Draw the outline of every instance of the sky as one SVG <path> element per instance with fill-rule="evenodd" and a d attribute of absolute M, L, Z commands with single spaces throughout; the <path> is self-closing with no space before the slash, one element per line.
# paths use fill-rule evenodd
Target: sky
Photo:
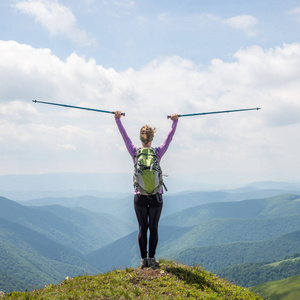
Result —
<path fill-rule="evenodd" d="M 119 110 L 127 114 L 121 119 L 134 145 L 139 146 L 139 130 L 145 123 L 158 129 L 152 146 L 160 146 L 169 131 L 172 123 L 166 116 L 172 113 L 184 114 L 260 107 L 262 110 L 180 118 L 174 138 L 161 163 L 164 173 L 171 177 L 186 176 L 202 183 L 216 183 L 241 184 L 257 181 L 285 181 L 300 182 L 300 98 L 300 1 L 284 0 L 262 1 L 150 0 L 4 0 L 0 2 L 0 175 L 18 174 L 77 173 L 132 173 L 134 164 L 126 149 L 112 114 L 100 113 L 32 103 L 32 99 L 111 111 Z"/>

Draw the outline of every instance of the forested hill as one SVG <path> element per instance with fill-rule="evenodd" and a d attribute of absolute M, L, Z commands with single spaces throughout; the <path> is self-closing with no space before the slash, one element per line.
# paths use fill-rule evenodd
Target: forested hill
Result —
<path fill-rule="evenodd" d="M 270 281 L 274 281 L 290 277 L 300 274 L 300 253 L 296 253 L 288 256 L 283 260 L 271 262 L 247 263 L 229 266 L 229 267 L 218 270 L 217 273 L 219 275 L 223 278 L 242 286 L 247 287 L 253 286 L 262 283 Z"/>

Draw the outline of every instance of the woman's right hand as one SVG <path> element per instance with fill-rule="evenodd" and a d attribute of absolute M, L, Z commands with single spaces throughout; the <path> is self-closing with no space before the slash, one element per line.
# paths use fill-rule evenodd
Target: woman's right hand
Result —
<path fill-rule="evenodd" d="M 115 111 L 114 114 L 116 119 L 120 119 L 122 115 L 121 112 L 122 111 Z"/>

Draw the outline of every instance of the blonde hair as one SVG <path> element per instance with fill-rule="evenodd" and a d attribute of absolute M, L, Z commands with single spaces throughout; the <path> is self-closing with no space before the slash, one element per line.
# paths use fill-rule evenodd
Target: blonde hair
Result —
<path fill-rule="evenodd" d="M 147 144 L 152 141 L 154 137 L 154 133 L 156 132 L 156 128 L 153 128 L 147 125 L 145 125 L 141 128 L 140 133 L 140 139 L 142 143 L 146 145 Z"/>

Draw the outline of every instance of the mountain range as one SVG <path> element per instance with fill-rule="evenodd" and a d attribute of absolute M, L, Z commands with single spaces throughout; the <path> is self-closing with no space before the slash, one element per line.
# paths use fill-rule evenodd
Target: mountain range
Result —
<path fill-rule="evenodd" d="M 51 197 L 17 202 L 0 196 L 0 245 L 1 253 L 0 290 L 7 291 L 36 288 L 49 283 L 58 283 L 68 276 L 75 276 L 79 274 L 93 274 L 119 268 L 139 266 L 139 251 L 137 243 L 137 224 L 133 209 L 132 196 L 114 197 L 83 196 L 79 197 Z M 300 251 L 300 196 L 285 189 L 260 189 L 253 186 L 248 186 L 241 189 L 222 191 L 185 192 L 164 196 L 164 207 L 159 229 L 159 241 L 157 257 L 177 260 L 189 265 L 199 264 L 210 271 L 217 272 L 219 269 L 242 263 L 255 263 L 263 261 L 276 261 Z"/>

